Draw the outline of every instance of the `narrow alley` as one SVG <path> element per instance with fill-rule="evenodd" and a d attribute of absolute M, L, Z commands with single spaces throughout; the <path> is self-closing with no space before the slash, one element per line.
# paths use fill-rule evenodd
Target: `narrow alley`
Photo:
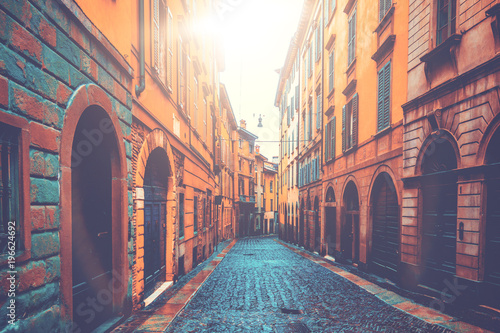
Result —
<path fill-rule="evenodd" d="M 176 288 L 177 293 L 167 293 L 117 329 L 113 333 L 136 332 L 454 332 L 445 327 L 459 328 L 477 332 L 481 330 L 426 308 L 374 285 L 343 270 L 336 265 L 298 250 L 293 251 L 283 245 L 274 237 L 243 238 L 233 243 L 234 247 L 227 249 L 204 267 L 200 267 L 181 282 L 181 289 Z"/>

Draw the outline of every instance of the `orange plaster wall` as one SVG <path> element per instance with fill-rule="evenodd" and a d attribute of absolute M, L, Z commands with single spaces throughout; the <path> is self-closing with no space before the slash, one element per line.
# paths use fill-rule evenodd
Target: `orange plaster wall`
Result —
<path fill-rule="evenodd" d="M 76 0 L 77 3 L 90 20 L 92 21 L 101 32 L 129 62 L 131 53 L 130 40 L 131 40 L 132 22 L 130 19 L 131 15 L 131 7 L 133 3 L 132 1 L 126 1 L 112 0 L 100 1 L 98 6 L 94 0 Z"/>

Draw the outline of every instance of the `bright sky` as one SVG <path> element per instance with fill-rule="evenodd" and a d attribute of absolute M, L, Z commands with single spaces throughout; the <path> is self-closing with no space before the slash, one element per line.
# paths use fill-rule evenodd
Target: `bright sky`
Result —
<path fill-rule="evenodd" d="M 277 142 L 256 142 L 261 148 L 261 153 L 271 161 L 273 156 L 277 156 L 279 152 L 279 121 L 278 109 L 274 105 L 275 97 L 279 76 L 275 71 L 283 66 L 291 38 L 295 32 L 299 21 L 303 0 L 220 0 L 219 15 L 223 19 L 222 31 L 225 43 L 226 69 L 221 75 L 221 80 L 226 86 L 238 125 L 240 119 L 246 119 L 248 130 L 258 136 L 260 140 Z M 259 115 L 262 114 L 264 127 L 257 128 Z"/>

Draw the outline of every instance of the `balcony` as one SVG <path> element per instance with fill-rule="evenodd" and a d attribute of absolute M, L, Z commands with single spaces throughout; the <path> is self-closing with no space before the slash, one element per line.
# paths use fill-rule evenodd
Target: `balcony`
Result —
<path fill-rule="evenodd" d="M 255 204 L 255 196 L 252 196 L 240 195 L 240 202 L 248 203 L 252 203 Z"/>

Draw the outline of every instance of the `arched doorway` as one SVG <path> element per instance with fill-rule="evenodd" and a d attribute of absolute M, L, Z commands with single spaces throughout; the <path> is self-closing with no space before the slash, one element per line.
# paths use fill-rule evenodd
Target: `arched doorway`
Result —
<path fill-rule="evenodd" d="M 144 177 L 144 282 L 144 289 L 145 297 L 148 297 L 161 283 L 165 281 L 166 271 L 166 214 L 167 210 L 166 206 L 168 190 L 168 179 L 170 174 L 168 157 L 165 151 L 161 148 L 157 148 L 151 152 L 147 162 Z"/>
<path fill-rule="evenodd" d="M 500 129 L 497 129 L 489 142 L 485 157 L 485 164 L 488 165 L 486 173 L 487 195 L 486 224 L 485 263 L 484 280 L 485 286 L 484 299 L 487 304 L 496 308 L 500 307 L 500 262 L 499 258 L 500 250 Z"/>
<path fill-rule="evenodd" d="M 452 144 L 444 136 L 430 143 L 423 155 L 422 164 L 422 184 L 423 206 L 422 243 L 422 253 L 423 263 L 422 282 L 426 285 L 434 288 L 441 289 L 444 282 L 455 274 L 456 268 L 456 238 L 457 216 L 457 176 L 450 171 L 457 168 L 457 158 Z"/>
<path fill-rule="evenodd" d="M 300 206 L 299 228 L 299 245 L 304 247 L 305 246 L 304 233 L 304 224 L 305 214 L 304 209 L 305 205 L 304 204 L 304 199 L 302 199 Z"/>
<path fill-rule="evenodd" d="M 114 197 L 113 185 L 113 177 L 117 177 L 116 164 L 118 143 L 113 129 L 103 132 L 101 124 L 105 123 L 110 124 L 111 120 L 106 112 L 101 107 L 91 106 L 83 112 L 77 123 L 72 143 L 71 168 L 71 214 L 72 230 L 71 234 L 72 246 L 72 283 L 73 321 L 81 331 L 92 331 L 114 316 L 113 300 L 116 296 L 114 288 L 110 288 L 114 282 L 116 273 L 113 258 L 114 251 L 120 251 L 112 245 L 117 231 L 113 222 L 118 219 L 114 201 L 119 201 L 121 196 Z M 89 311 L 88 299 L 98 300 L 100 311 Z"/>
<path fill-rule="evenodd" d="M 326 194 L 325 203 L 325 236 L 326 248 L 325 250 L 327 255 L 333 256 L 335 255 L 336 237 L 336 216 L 335 197 L 333 188 L 329 187 Z"/>
<path fill-rule="evenodd" d="M 295 244 L 299 244 L 299 231 L 300 233 L 299 224 L 299 215 L 300 215 L 298 202 L 297 201 L 295 205 L 296 209 L 296 213 L 295 230 Z"/>
<path fill-rule="evenodd" d="M 389 174 L 384 171 L 376 177 L 372 191 L 372 210 L 373 214 L 372 221 L 372 244 L 370 260 L 373 269 L 377 274 L 395 279 L 400 259 L 399 252 L 399 240 L 400 236 L 399 225 L 400 225 L 398 200 L 396 188 Z"/>
<path fill-rule="evenodd" d="M 357 187 L 353 181 L 349 181 L 345 189 L 343 199 L 344 221 L 342 231 L 342 238 L 341 242 L 342 250 L 342 258 L 350 262 L 357 263 L 359 259 L 359 200 Z"/>
<path fill-rule="evenodd" d="M 315 237 L 314 250 L 319 253 L 320 253 L 321 247 L 321 223 L 319 213 L 319 200 L 317 196 L 316 195 L 314 202 L 314 219 Z"/>
<path fill-rule="evenodd" d="M 307 214 L 305 224 L 306 231 L 305 248 L 309 250 L 311 249 L 311 243 L 310 230 L 313 225 L 313 213 L 311 209 L 311 201 L 309 197 L 307 199 Z"/>

